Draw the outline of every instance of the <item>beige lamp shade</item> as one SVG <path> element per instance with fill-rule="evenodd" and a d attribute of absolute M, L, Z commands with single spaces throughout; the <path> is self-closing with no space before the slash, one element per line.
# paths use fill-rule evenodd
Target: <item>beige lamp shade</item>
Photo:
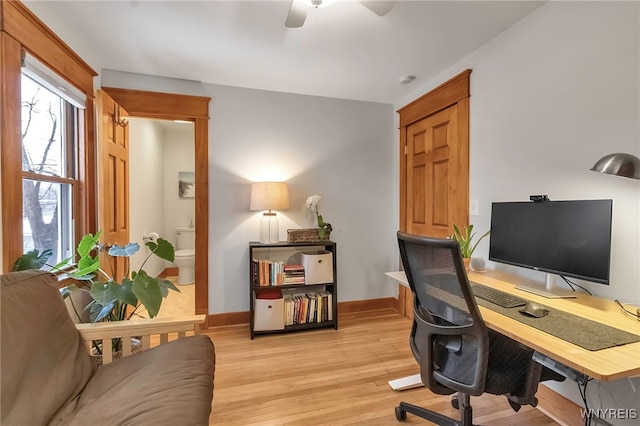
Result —
<path fill-rule="evenodd" d="M 289 201 L 288 186 L 286 182 L 256 182 L 252 184 L 251 188 L 250 211 L 276 210 L 287 210 L 289 207 Z"/>

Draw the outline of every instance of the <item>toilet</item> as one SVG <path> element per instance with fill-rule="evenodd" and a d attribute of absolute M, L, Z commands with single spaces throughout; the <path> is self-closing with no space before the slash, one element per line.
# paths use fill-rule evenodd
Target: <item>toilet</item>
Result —
<path fill-rule="evenodd" d="M 178 279 L 177 284 L 182 285 L 189 285 L 195 283 L 195 228 L 183 227 L 176 228 L 177 243 L 174 262 L 178 268 Z"/>

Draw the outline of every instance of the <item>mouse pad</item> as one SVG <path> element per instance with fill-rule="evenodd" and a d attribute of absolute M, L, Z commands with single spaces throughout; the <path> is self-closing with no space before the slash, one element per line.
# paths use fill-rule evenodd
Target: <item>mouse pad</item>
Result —
<path fill-rule="evenodd" d="M 523 307 L 509 308 L 504 308 L 483 299 L 476 298 L 477 304 L 523 323 L 588 350 L 595 351 L 611 347 L 623 345 L 640 341 L 640 336 L 584 318 L 544 306 L 549 310 L 549 314 L 541 318 L 534 318 L 523 315 L 518 311 Z"/>

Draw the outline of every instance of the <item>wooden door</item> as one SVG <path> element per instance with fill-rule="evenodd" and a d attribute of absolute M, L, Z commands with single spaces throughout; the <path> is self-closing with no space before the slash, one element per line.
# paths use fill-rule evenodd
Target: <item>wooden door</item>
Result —
<path fill-rule="evenodd" d="M 406 193 L 407 233 L 444 238 L 451 234 L 453 224 L 462 225 L 467 223 L 466 207 L 468 203 L 468 193 L 460 190 L 466 187 L 463 181 L 468 179 L 468 169 L 461 168 L 460 151 L 466 151 L 457 137 L 457 105 L 454 105 L 427 117 L 407 127 L 407 188 Z"/>
<path fill-rule="evenodd" d="M 98 90 L 97 96 L 98 108 L 98 170 L 99 180 L 97 193 L 102 195 L 98 196 L 99 228 L 102 232 L 100 241 L 107 246 L 115 244 L 124 245 L 129 242 L 129 148 L 127 113 L 110 97 L 104 91 Z M 111 274 L 119 281 L 127 274 L 125 263 L 126 259 L 121 257 L 111 257 L 110 264 L 103 254 L 101 264 L 103 270 Z"/>
<path fill-rule="evenodd" d="M 469 78 L 471 70 L 467 70 L 399 110 L 400 118 L 400 145 L 401 150 L 400 163 L 400 230 L 419 235 L 438 237 L 445 237 L 451 234 L 453 225 L 468 225 L 469 185 Z"/>
<path fill-rule="evenodd" d="M 452 233 L 453 225 L 468 225 L 469 193 L 469 77 L 472 70 L 467 70 L 399 110 L 400 118 L 400 230 L 417 235 L 445 238 Z M 399 293 L 399 311 L 413 318 L 412 298 L 409 290 L 401 285 Z"/>

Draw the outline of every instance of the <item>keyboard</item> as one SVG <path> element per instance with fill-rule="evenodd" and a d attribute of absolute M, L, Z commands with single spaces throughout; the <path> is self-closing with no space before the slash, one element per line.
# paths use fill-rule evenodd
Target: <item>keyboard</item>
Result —
<path fill-rule="evenodd" d="M 475 296 L 493 303 L 505 308 L 511 308 L 526 305 L 526 300 L 498 290 L 478 284 L 471 285 L 474 296 Z"/>

